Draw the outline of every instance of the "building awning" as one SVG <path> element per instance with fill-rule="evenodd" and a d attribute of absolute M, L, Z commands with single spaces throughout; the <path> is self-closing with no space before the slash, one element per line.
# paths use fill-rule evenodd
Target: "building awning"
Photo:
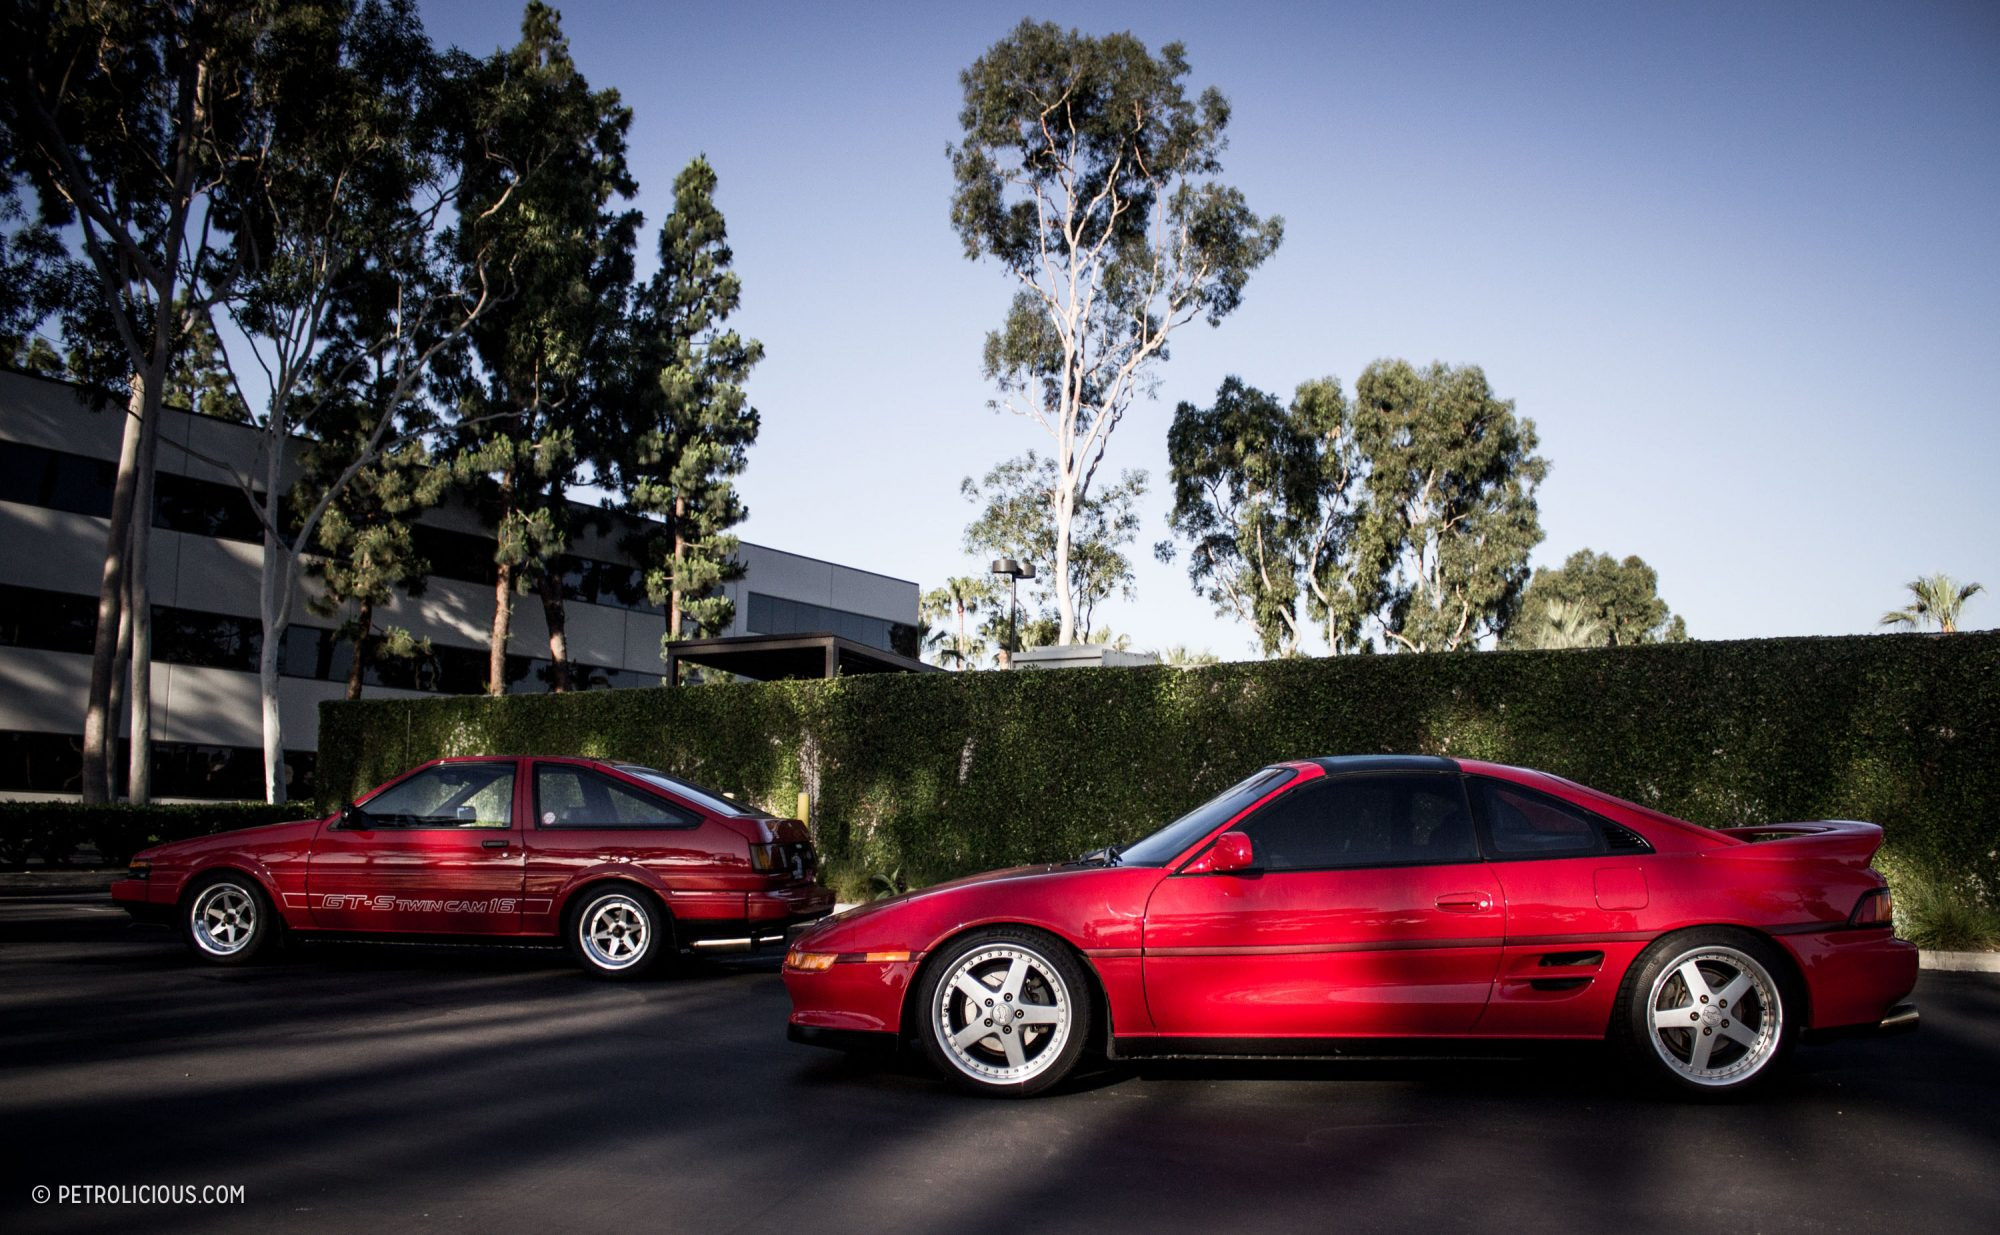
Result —
<path fill-rule="evenodd" d="M 739 636 L 675 641 L 666 645 L 666 683 L 679 686 L 681 664 L 692 664 L 757 680 L 830 678 L 840 674 L 942 671 L 935 666 L 829 633 Z"/>

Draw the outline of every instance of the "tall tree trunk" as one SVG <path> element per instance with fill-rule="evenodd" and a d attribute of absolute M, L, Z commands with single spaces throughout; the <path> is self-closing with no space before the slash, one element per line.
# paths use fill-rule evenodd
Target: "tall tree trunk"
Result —
<path fill-rule="evenodd" d="M 566 614 L 560 576 L 552 570 L 544 572 L 538 588 L 548 632 L 548 640 L 551 659 L 551 688 L 554 693 L 565 693 L 571 689 L 571 676 L 566 631 Z"/>
<path fill-rule="evenodd" d="M 101 578 L 83 737 L 82 798 L 86 803 L 108 802 L 111 753 L 115 748 L 116 726 L 111 714 L 110 700 L 116 671 L 117 650 L 126 589 L 127 549 L 138 480 L 142 440 L 147 420 L 147 375 L 134 373 L 109 518 L 105 557 Z"/>
<path fill-rule="evenodd" d="M 1056 526 L 1053 579 L 1049 581 L 1058 604 L 1060 622 L 1058 644 L 1066 646 L 1076 642 L 1076 608 L 1071 589 L 1069 566 L 1073 520 L 1076 504 L 1076 494 L 1073 487 L 1060 479 L 1054 501 Z"/>
<path fill-rule="evenodd" d="M 686 500 L 684 496 L 677 496 L 674 505 L 673 548 L 672 566 L 666 620 L 666 635 L 669 640 L 678 640 L 682 633 L 682 595 L 681 588 L 682 568 L 685 546 L 682 528 L 686 512 Z"/>
<path fill-rule="evenodd" d="M 131 613 L 129 601 L 121 601 L 117 646 L 111 683 L 112 689 L 108 705 L 108 715 L 114 719 L 124 715 L 124 687 L 128 676 L 132 636 L 130 621 Z M 107 801 L 118 801 L 119 795 L 116 774 L 116 759 L 105 760 L 104 790 Z M 114 728 L 111 738 L 115 746 L 117 734 Z"/>
<path fill-rule="evenodd" d="M 285 801 L 284 755 L 281 710 L 279 705 L 280 657 L 291 610 L 295 556 L 271 528 L 264 531 L 260 597 L 262 637 L 259 658 L 259 686 L 262 720 L 264 776 L 268 803 Z M 277 501 L 275 485 L 268 492 L 267 501 Z"/>
<path fill-rule="evenodd" d="M 129 705 L 130 711 L 127 801 L 139 804 L 149 804 L 152 743 L 151 693 L 152 637 L 149 564 L 160 420 L 156 414 L 142 434 L 138 478 L 127 542 L 127 602 L 124 622 L 129 628 Z"/>
<path fill-rule="evenodd" d="M 347 679 L 345 698 L 350 701 L 360 699 L 362 695 L 364 676 L 372 632 L 373 603 L 365 599 L 358 602 L 358 613 L 356 621 L 356 631 Z"/>
<path fill-rule="evenodd" d="M 511 604 L 514 585 L 514 573 L 512 565 L 496 562 L 495 609 L 489 636 L 489 671 L 488 694 L 497 696 L 506 693 L 506 651 L 511 628 Z"/>

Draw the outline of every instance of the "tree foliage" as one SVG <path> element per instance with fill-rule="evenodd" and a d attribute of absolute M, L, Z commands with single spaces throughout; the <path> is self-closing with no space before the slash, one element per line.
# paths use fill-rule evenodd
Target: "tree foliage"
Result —
<path fill-rule="evenodd" d="M 1302 383 L 1290 406 L 1232 376 L 1224 380 L 1210 408 L 1180 403 L 1167 438 L 1175 494 L 1170 526 L 1188 544 L 1190 582 L 1221 611 L 1252 626 L 1264 654 L 1299 655 L 1315 620 L 1324 622 L 1332 651 L 1349 650 L 1357 640 L 1361 614 L 1348 575 L 1362 476 L 1347 402 L 1336 378 Z M 1156 548 L 1163 561 L 1174 555 L 1171 541 Z"/>
<path fill-rule="evenodd" d="M 763 346 L 724 324 L 740 305 L 741 291 L 723 216 L 713 200 L 718 177 L 705 158 L 697 157 L 675 178 L 675 206 L 658 235 L 660 268 L 638 296 L 633 329 L 637 388 L 630 432 L 611 437 L 621 447 L 608 462 L 632 511 L 657 518 L 661 531 L 631 546 L 644 564 L 650 597 L 667 608 L 667 640 L 721 632 L 733 621 L 733 604 L 720 585 L 741 575 L 732 528 L 748 515 L 734 487 L 761 424 L 743 386 L 751 370 L 763 357 Z"/>
<path fill-rule="evenodd" d="M 1134 594 L 1132 566 L 1123 549 L 1135 537 L 1139 523 L 1136 504 L 1146 491 L 1147 473 L 1129 469 L 1095 495 L 1085 497 L 1074 513 L 1067 562 L 1061 563 L 1057 525 L 1050 513 L 1058 501 L 1059 469 L 1054 460 L 1031 451 L 995 466 L 978 484 L 969 476 L 961 482 L 961 493 L 969 502 L 984 504 L 964 535 L 964 549 L 984 561 L 1005 557 L 1034 565 L 1035 578 L 1023 582 L 1025 619 L 1019 647 L 1062 641 L 1061 596 L 1068 595 L 1077 628 L 1087 633 L 1097 606 L 1116 594 L 1130 600 Z M 1002 647 L 1008 645 L 1005 587 L 999 584 L 986 630 Z M 1036 621 L 1049 623 L 1048 637 L 1037 641 L 1024 636 Z M 1056 574 L 1061 567 L 1067 568 L 1061 581 Z"/>
<path fill-rule="evenodd" d="M 550 569 L 572 538 L 570 491 L 585 479 L 588 413 L 614 371 L 640 216 L 613 203 L 637 192 L 625 159 L 631 113 L 613 89 L 593 90 L 573 61 L 555 9 L 531 0 L 524 13 L 521 42 L 483 62 L 474 71 L 459 234 L 462 259 L 469 265 L 487 254 L 503 272 L 501 301 L 471 331 L 478 366 L 463 384 L 456 467 L 497 529 L 495 605 L 490 630 L 489 692 L 503 694 L 514 591 L 535 588 L 548 621 L 555 690 L 566 690 L 569 666 L 561 579 Z"/>
<path fill-rule="evenodd" d="M 930 627 L 924 642 L 935 663 L 963 670 L 972 668 L 987 654 L 989 643 L 984 633 L 974 622 L 984 613 L 991 613 L 999 602 L 993 579 L 959 576 L 950 578 L 937 588 L 923 594 L 920 600 L 919 616 Z"/>
<path fill-rule="evenodd" d="M 1637 555 L 1621 560 L 1585 549 L 1572 553 L 1560 568 L 1537 569 L 1522 596 L 1520 607 L 1502 642 L 1507 647 L 1619 646 L 1687 640 L 1685 619 L 1673 614 L 1657 592 L 1657 573 Z"/>
<path fill-rule="evenodd" d="M 1538 441 L 1532 421 L 1515 417 L 1513 402 L 1496 398 L 1480 368 L 1433 364 L 1421 370 L 1400 359 L 1372 363 L 1357 382 L 1354 410 L 1355 442 L 1367 465 L 1367 512 L 1357 528 L 1354 573 L 1366 606 L 1390 647 L 1410 651 L 1456 650 L 1504 633 L 1529 579 L 1527 557 L 1542 537 L 1534 494 L 1549 465 L 1534 453 Z"/>
<path fill-rule="evenodd" d="M 1239 306 L 1247 277 L 1277 249 L 1282 220 L 1252 214 L 1241 192 L 1218 181 L 1230 105 L 1213 87 L 1191 98 L 1185 82 L 1190 69 L 1183 45 L 1170 42 L 1155 56 L 1129 32 L 1093 38 L 1051 23 L 1024 21 L 963 72 L 962 140 L 949 151 L 956 184 L 950 215 L 969 259 L 993 258 L 1009 273 L 1017 288 L 1005 321 L 985 340 L 984 367 L 1005 406 L 1037 423 L 1052 440 L 1053 595 L 1063 643 L 1088 628 L 1069 568 L 1077 518 L 1088 502 L 1112 432 L 1138 394 L 1146 393 L 1173 331 L 1200 316 L 1215 325 Z"/>

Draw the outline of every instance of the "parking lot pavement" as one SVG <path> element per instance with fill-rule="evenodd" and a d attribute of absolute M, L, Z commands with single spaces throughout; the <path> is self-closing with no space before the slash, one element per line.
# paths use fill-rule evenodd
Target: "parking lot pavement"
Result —
<path fill-rule="evenodd" d="M 2000 1188 L 2000 977 L 1926 972 L 1917 991 L 1925 1027 L 1914 1036 L 1807 1048 L 1782 1083 L 1753 1101 L 1714 1107 L 1659 1101 L 1629 1089 L 1588 1050 L 1548 1059 L 1467 1062 L 1163 1064 L 1097 1071 L 1044 1099 L 1014 1103 L 959 1096 L 914 1067 L 874 1066 L 784 1041 L 785 995 L 772 962 L 709 963 L 684 976 L 628 986 L 589 982 L 553 950 L 320 945 L 287 962 L 235 972 L 194 967 L 167 932 L 53 899 L 0 916 L 0 1228 L 9 1231 L 449 1230 L 795 1232 L 1535 1230 L 1992 1231 Z M 123 1203 L 34 1203 L 35 1187 L 168 1188 L 160 1205 L 133 1191 L 98 1196 Z M 242 1203 L 202 1204 L 198 1188 L 242 1186 Z"/>

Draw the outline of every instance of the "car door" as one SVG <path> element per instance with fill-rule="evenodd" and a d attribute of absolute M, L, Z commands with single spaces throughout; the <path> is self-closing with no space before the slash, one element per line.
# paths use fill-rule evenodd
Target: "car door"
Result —
<path fill-rule="evenodd" d="M 307 869 L 307 902 L 315 925 L 322 929 L 370 932 L 458 934 L 510 934 L 520 930 L 524 857 L 515 807 L 517 760 L 448 761 L 420 769 L 320 828 Z"/>
<path fill-rule="evenodd" d="M 1454 774 L 1392 772 L 1314 778 L 1272 800 L 1233 829 L 1251 837 L 1253 866 L 1249 870 L 1210 874 L 1176 873 L 1161 881 L 1147 904 L 1143 970 L 1148 1003 L 1157 1029 L 1166 1034 L 1213 1037 L 1450 1035 L 1470 1031 L 1489 997 L 1504 934 L 1504 908 L 1498 884 L 1479 856 L 1460 778 Z"/>

